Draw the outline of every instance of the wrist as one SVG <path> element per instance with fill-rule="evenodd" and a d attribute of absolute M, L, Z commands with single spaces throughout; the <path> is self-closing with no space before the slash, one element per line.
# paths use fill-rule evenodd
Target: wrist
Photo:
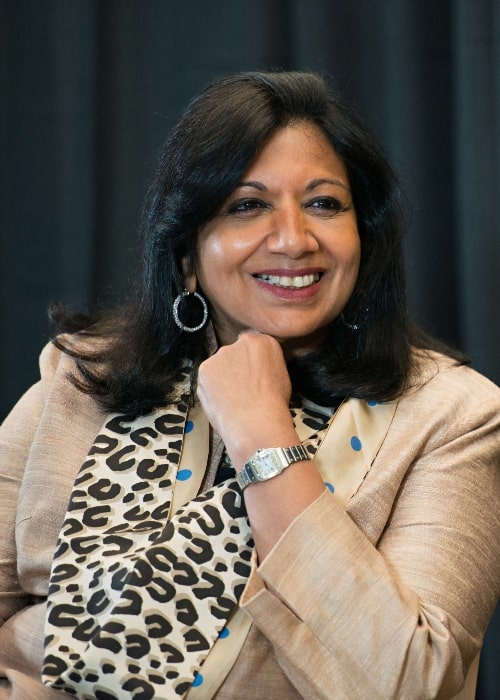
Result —
<path fill-rule="evenodd" d="M 291 465 L 300 462 L 310 461 L 310 457 L 305 447 L 300 444 L 291 446 L 272 448 L 260 448 L 253 455 L 243 466 L 237 473 L 237 478 L 239 485 L 242 490 L 251 484 L 266 481 L 281 474 L 287 468 Z"/>
<path fill-rule="evenodd" d="M 300 444 L 300 440 L 292 424 L 291 429 L 276 431 L 251 431 L 237 440 L 230 439 L 229 444 L 225 443 L 226 450 L 233 465 L 237 473 L 241 470 L 246 462 L 260 449 L 282 448 L 289 447 Z"/>
<path fill-rule="evenodd" d="M 268 401 L 263 401 L 247 412 L 245 416 L 238 416 L 239 424 L 231 426 L 229 420 L 223 437 L 227 450 L 235 469 L 239 471 L 247 460 L 260 448 L 269 448 L 286 447 L 300 443 L 288 405 L 269 405 Z"/>

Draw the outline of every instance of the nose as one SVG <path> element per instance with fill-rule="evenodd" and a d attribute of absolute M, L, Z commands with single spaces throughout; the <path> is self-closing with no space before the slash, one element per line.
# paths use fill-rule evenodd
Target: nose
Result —
<path fill-rule="evenodd" d="M 267 236 L 267 247 L 270 252 L 281 253 L 293 258 L 297 258 L 306 253 L 313 252 L 318 249 L 319 245 L 312 229 L 306 215 L 298 205 L 284 207 L 274 212 L 272 219 L 272 228 Z"/>

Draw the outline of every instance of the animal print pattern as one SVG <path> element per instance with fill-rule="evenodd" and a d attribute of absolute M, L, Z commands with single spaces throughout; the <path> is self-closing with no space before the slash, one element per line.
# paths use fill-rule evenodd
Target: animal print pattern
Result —
<path fill-rule="evenodd" d="M 135 420 L 123 415 L 112 415 L 100 431 L 76 480 L 54 559 L 49 591 L 43 682 L 81 698 L 108 700 L 132 696 L 138 700 L 182 697 L 188 692 L 195 676 L 240 597 L 248 576 L 253 543 L 241 493 L 231 470 L 211 490 L 197 497 L 194 490 L 185 506 L 171 515 L 172 495 L 177 492 L 190 398 L 190 368 L 186 367 L 180 378 L 180 398 L 175 405 Z M 313 457 L 333 410 L 299 404 L 290 406 L 295 425 L 308 435 L 304 442 Z"/>
<path fill-rule="evenodd" d="M 170 517 L 170 506 L 178 472 L 189 401 L 189 386 L 186 372 L 185 391 L 177 405 L 131 422 L 126 416 L 112 416 L 97 437 L 76 480 L 55 556 L 49 589 L 43 681 L 49 685 L 84 699 L 109 700 L 130 697 L 141 700 L 181 697 L 189 690 L 195 675 L 241 595 L 248 576 L 253 542 L 240 491 L 235 480 L 226 481 L 192 500 Z"/>
<path fill-rule="evenodd" d="M 297 397 L 292 400 L 290 407 L 291 414 L 295 428 L 302 437 L 302 444 L 307 450 L 312 460 L 320 446 L 331 418 L 339 406 L 329 407 L 324 407 L 313 404 L 304 399 Z"/>

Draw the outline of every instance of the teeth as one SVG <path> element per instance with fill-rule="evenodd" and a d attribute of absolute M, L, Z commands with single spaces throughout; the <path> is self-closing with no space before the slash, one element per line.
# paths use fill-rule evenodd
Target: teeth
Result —
<path fill-rule="evenodd" d="M 317 273 L 299 276 L 285 276 L 263 275 L 256 275 L 256 277 L 272 285 L 286 287 L 300 288 L 309 286 L 319 281 L 320 277 L 320 273 Z"/>

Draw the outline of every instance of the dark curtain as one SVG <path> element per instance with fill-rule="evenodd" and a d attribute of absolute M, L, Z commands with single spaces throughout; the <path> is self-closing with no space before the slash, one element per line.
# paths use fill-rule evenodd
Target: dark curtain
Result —
<path fill-rule="evenodd" d="M 156 151 L 186 101 L 210 79 L 232 71 L 272 68 L 319 70 L 328 73 L 345 96 L 353 100 L 393 160 L 405 184 L 412 206 L 406 249 L 411 308 L 418 321 L 430 331 L 461 347 L 471 356 L 474 366 L 498 383 L 500 379 L 498 305 L 500 294 L 499 173 L 500 149 L 500 4 L 495 0 L 193 0 L 2 0 L 0 22 L 1 89 L 0 284 L 0 418 L 37 376 L 37 355 L 47 338 L 46 307 L 54 299 L 78 308 L 112 302 L 127 290 L 134 269 L 136 233 L 141 204 L 154 164 Z M 482 658 L 478 698 L 493 700 L 499 693 L 500 624 L 491 625 Z"/>

